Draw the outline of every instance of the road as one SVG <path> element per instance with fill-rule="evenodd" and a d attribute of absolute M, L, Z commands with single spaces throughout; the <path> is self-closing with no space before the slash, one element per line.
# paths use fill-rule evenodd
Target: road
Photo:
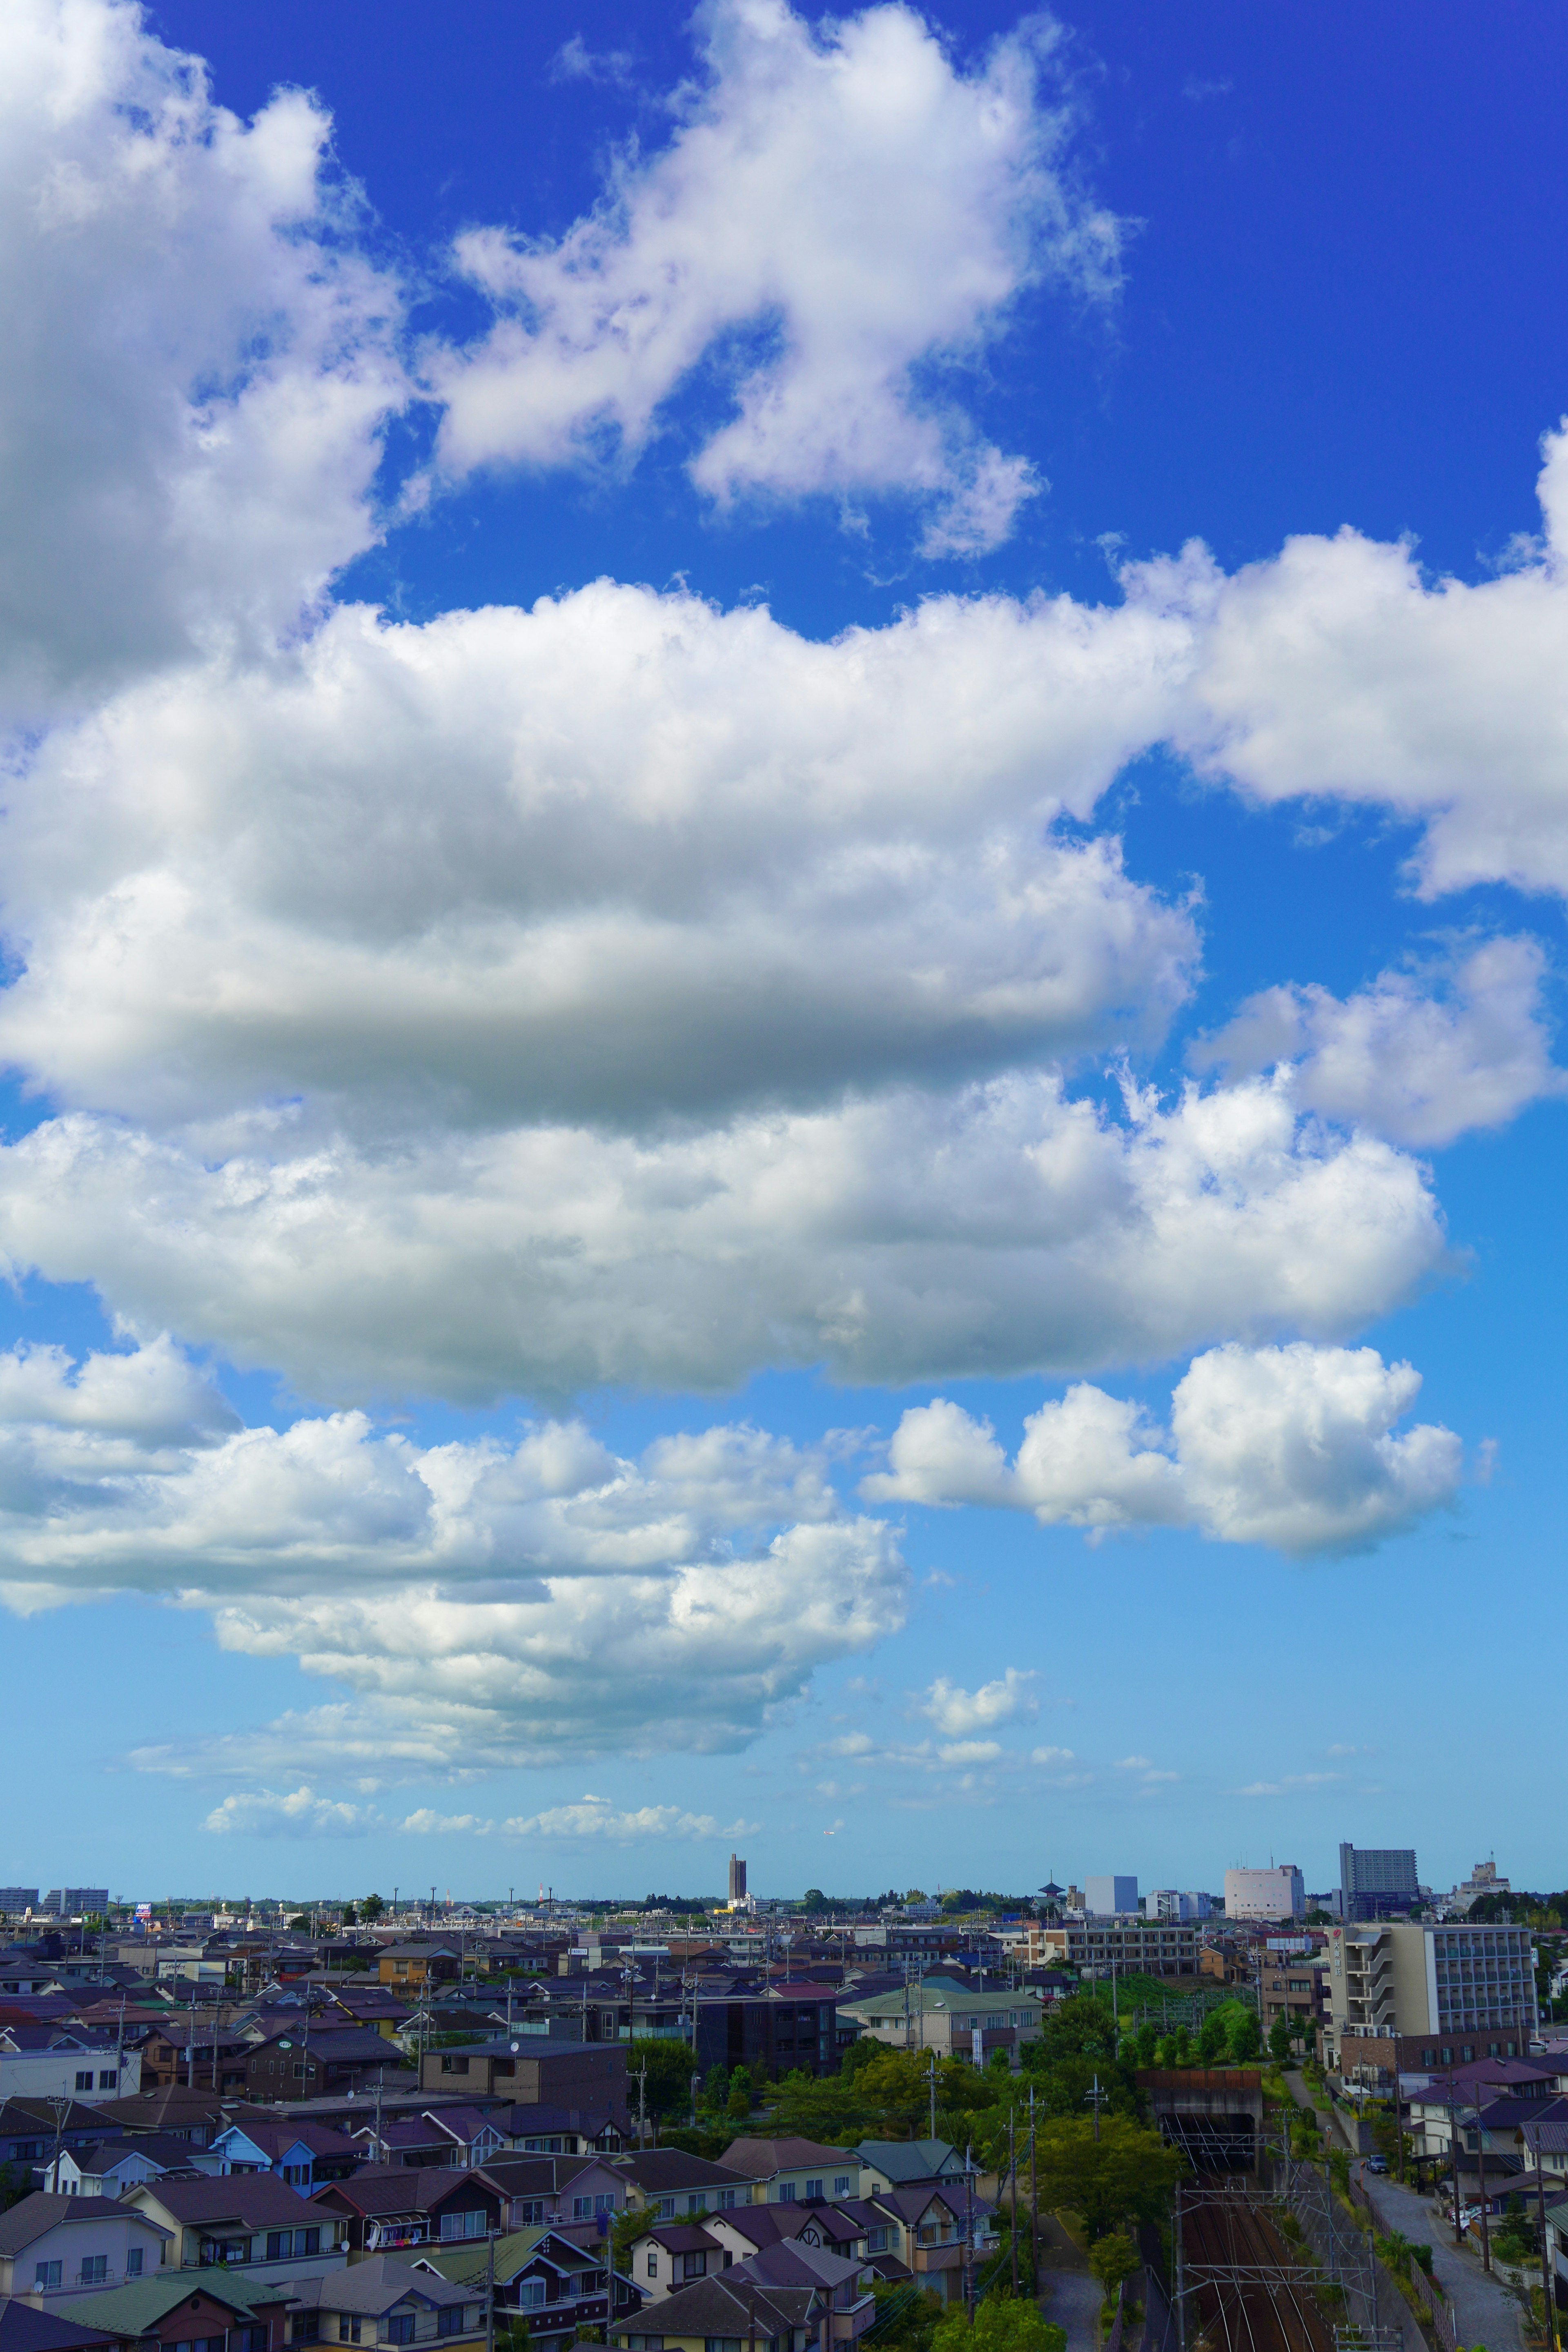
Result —
<path fill-rule="evenodd" d="M 1486 2347 L 1486 2352 L 1523 2352 L 1521 2305 L 1510 2289 L 1486 2273 L 1474 2255 L 1454 2245 L 1450 2231 L 1436 2218 L 1429 2203 L 1389 2178 L 1366 2174 L 1365 2162 L 1352 2152 L 1352 2172 L 1370 2199 L 1379 2226 L 1385 2233 L 1395 2229 L 1413 2242 L 1432 2246 L 1434 2274 L 1450 2299 L 1458 2343 L 1466 2347 Z M 1350 2135 L 1324 2093 L 1314 2099 L 1298 2072 L 1286 2077 L 1293 2096 L 1301 2105 L 1315 2105 L 1328 2111 L 1330 2131 L 1341 2145 L 1350 2148 Z"/>
<path fill-rule="evenodd" d="M 1068 2352 L 1096 2352 L 1099 2342 L 1098 2318 L 1103 2295 L 1099 2283 L 1087 2270 L 1054 2269 L 1042 2274 L 1040 2302 L 1045 2318 L 1067 2331 Z"/>

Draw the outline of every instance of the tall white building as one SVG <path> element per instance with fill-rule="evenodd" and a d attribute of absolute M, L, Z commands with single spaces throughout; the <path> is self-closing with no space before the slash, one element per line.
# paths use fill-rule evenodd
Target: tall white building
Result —
<path fill-rule="evenodd" d="M 1211 1902 L 1206 1893 L 1167 1889 L 1152 1890 L 1143 1896 L 1142 1907 L 1145 1917 L 1186 1922 L 1207 1918 L 1211 1913 Z"/>
<path fill-rule="evenodd" d="M 1085 1883 L 1085 1908 L 1089 1916 L 1113 1916 L 1135 1915 L 1139 1912 L 1138 1883 L 1135 1875 L 1107 1874 L 1088 1876 Z"/>
<path fill-rule="evenodd" d="M 1298 1865 L 1288 1864 L 1264 1869 L 1239 1868 L 1227 1870 L 1225 1876 L 1225 1903 L 1226 1918 L 1231 1920 L 1275 1922 L 1306 1916 L 1304 1880 Z"/>

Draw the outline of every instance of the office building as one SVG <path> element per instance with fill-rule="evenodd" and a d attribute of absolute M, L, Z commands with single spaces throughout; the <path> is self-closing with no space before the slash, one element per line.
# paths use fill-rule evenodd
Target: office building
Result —
<path fill-rule="evenodd" d="M 0 1915 L 16 1917 L 38 1907 L 39 1891 L 37 1887 L 0 1886 Z"/>
<path fill-rule="evenodd" d="M 1340 1846 L 1342 1916 L 1346 1924 L 1408 1911 L 1421 1900 L 1414 1849 L 1359 1849 L 1346 1842 Z"/>
<path fill-rule="evenodd" d="M 1228 1869 L 1225 1875 L 1225 1907 L 1227 1920 L 1273 1922 L 1306 1916 L 1306 1901 L 1303 1876 L 1299 1867 L 1293 1864 L 1268 1867 Z"/>
<path fill-rule="evenodd" d="M 107 1913 L 110 1901 L 108 1888 L 64 1887 L 47 1891 L 41 1907 L 45 1914 L 66 1919 L 94 1914 L 101 1916 Z"/>
<path fill-rule="evenodd" d="M 731 1853 L 728 1867 L 728 1902 L 731 1908 L 744 1906 L 747 1895 L 747 1864 L 745 1860 Z"/>
<path fill-rule="evenodd" d="M 1085 1909 L 1090 1916 L 1117 1916 L 1136 1915 L 1139 1909 L 1138 1885 L 1136 1876 L 1115 1874 L 1088 1876 L 1085 1883 Z"/>
<path fill-rule="evenodd" d="M 1351 2078 L 1373 2081 L 1395 2066 L 1439 2068 L 1526 2055 L 1538 2019 L 1530 1930 L 1521 1927 L 1375 1921 L 1329 1930 L 1329 2019 L 1325 2031 L 1325 2058 Z"/>

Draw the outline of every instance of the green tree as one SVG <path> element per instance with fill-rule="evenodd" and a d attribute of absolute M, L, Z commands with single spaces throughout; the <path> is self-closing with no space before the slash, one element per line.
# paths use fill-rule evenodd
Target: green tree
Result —
<path fill-rule="evenodd" d="M 361 1919 L 366 1924 L 373 1924 L 384 1915 L 386 1906 L 378 1894 L 371 1893 L 360 1906 Z"/>
<path fill-rule="evenodd" d="M 1089 2267 L 1101 2286 L 1103 2297 L 1108 2302 L 1114 2300 L 1118 2289 L 1140 2266 L 1140 2258 L 1132 2239 L 1124 2230 L 1109 2231 L 1094 2242 L 1089 2251 Z"/>
<path fill-rule="evenodd" d="M 1205 2066 L 1213 2066 L 1227 2045 L 1226 2023 L 1220 2011 L 1215 2010 L 1205 2018 L 1199 2033 L 1197 2046 L 1199 2058 Z"/>
<path fill-rule="evenodd" d="M 1271 2022 L 1268 2044 L 1270 2056 L 1280 2064 L 1286 2063 L 1289 2058 L 1292 2037 L 1290 2021 L 1284 2013 L 1279 2013 Z"/>
<path fill-rule="evenodd" d="M 1258 2018 L 1251 2010 L 1243 2010 L 1233 2025 L 1229 2036 L 1229 2049 L 1232 2059 L 1238 2063 L 1254 2063 L 1262 2055 L 1262 2039 Z"/>
<path fill-rule="evenodd" d="M 704 2107 L 713 2113 L 721 2113 L 726 2109 L 729 2094 L 729 2074 L 727 2067 L 721 2063 L 710 2068 L 703 2084 L 702 2099 Z"/>
<path fill-rule="evenodd" d="M 342 1927 L 353 1927 L 358 1925 L 358 1916 L 354 1904 L 351 1901 L 344 1907 L 342 1916 Z"/>
<path fill-rule="evenodd" d="M 647 2063 L 646 2098 L 648 2116 L 663 2118 L 689 2114 L 691 2076 L 694 2070 L 692 2052 L 686 2041 L 647 2036 L 633 2038 L 627 2044 L 628 2089 L 636 2095 L 639 2071 Z"/>
<path fill-rule="evenodd" d="M 730 2073 L 726 2101 L 726 2113 L 731 2120 L 743 2122 L 749 2118 L 752 2109 L 753 2092 L 750 2071 L 743 2065 L 738 2065 Z"/>
<path fill-rule="evenodd" d="M 944 2306 L 940 2297 L 927 2290 L 905 2303 L 906 2286 L 893 2283 L 874 2282 L 872 2290 L 876 2307 L 874 2326 L 887 2329 L 876 2338 L 881 2352 L 930 2352 L 934 2329 L 944 2315 Z"/>
<path fill-rule="evenodd" d="M 1158 2133 L 1125 2117 L 1108 2116 L 1101 2119 L 1098 2140 L 1089 2119 L 1050 2119 L 1037 2132 L 1037 2155 L 1040 2205 L 1047 2210 L 1069 2210 L 1079 2214 L 1092 2239 L 1127 2221 L 1155 2221 L 1165 2216 L 1175 2180 L 1184 2168 L 1182 2158 L 1161 2139 Z"/>
<path fill-rule="evenodd" d="M 301 1913 L 289 1918 L 289 1927 L 291 1932 L 310 1932 L 311 1924 L 308 1915 Z"/>
<path fill-rule="evenodd" d="M 931 2352 L 1067 2352 L 1066 2330 L 1044 2319 L 1034 2302 L 995 2293 L 984 2297 L 978 2305 L 972 2323 L 962 2302 L 949 2306 L 931 2336 Z"/>

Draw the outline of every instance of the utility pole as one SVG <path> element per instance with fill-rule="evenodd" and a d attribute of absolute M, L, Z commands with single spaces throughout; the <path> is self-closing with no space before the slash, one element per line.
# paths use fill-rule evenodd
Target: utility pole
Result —
<path fill-rule="evenodd" d="M 1031 2083 L 1029 2094 L 1029 2153 L 1031 2181 L 1031 2236 L 1030 2248 L 1032 2293 L 1038 2294 L 1037 2237 L 1038 2231 L 1037 2174 L 1035 2105 L 1035 2085 Z"/>
<path fill-rule="evenodd" d="M 1186 2352 L 1186 2331 L 1184 2237 L 1182 2202 L 1182 2184 L 1179 2179 L 1175 2184 L 1174 2196 L 1173 2240 L 1175 2314 L 1179 2352 Z M 1331 2238 L 1332 2228 L 1331 2210 L 1330 2220 Z"/>
<path fill-rule="evenodd" d="M 1110 2095 L 1100 2085 L 1097 2072 L 1089 2091 L 1084 2095 L 1085 2103 L 1092 2103 L 1094 2110 L 1094 2139 L 1097 2145 L 1100 2139 L 1100 2114 L 1101 2102 Z"/>
<path fill-rule="evenodd" d="M 1010 2108 L 1008 2119 L 1011 2190 L 1010 2200 L 1011 2292 L 1016 2301 L 1018 2290 L 1017 2235 L 1017 2168 L 1016 2137 L 1016 2108 Z"/>
<path fill-rule="evenodd" d="M 973 2198 L 973 2140 L 965 2147 L 965 2218 L 963 2256 L 965 2305 L 970 2324 L 973 2328 L 974 2311 Z"/>
<path fill-rule="evenodd" d="M 933 2049 L 928 2055 L 928 2078 L 930 2106 L 930 2137 L 934 2142 L 936 2138 L 936 2059 L 935 2053 Z"/>
<path fill-rule="evenodd" d="M 487 2227 L 486 2347 L 486 2352 L 495 2352 L 495 2314 L 494 2307 L 495 2276 L 494 2267 L 495 2231 Z"/>
<path fill-rule="evenodd" d="M 1482 2094 L 1485 2086 L 1479 2080 L 1475 2087 L 1479 2179 L 1479 2196 L 1483 2269 L 1489 2273 L 1492 2268 L 1490 2251 L 1485 2168 L 1484 2132 L 1482 2118 Z"/>
<path fill-rule="evenodd" d="M 1535 2129 L 1534 2151 L 1537 2175 L 1538 2226 L 1540 2231 L 1543 2304 L 1543 2319 L 1548 2352 L 1552 2352 L 1559 2338 L 1554 2318 L 1552 2263 L 1546 2221 L 1546 2209 L 1539 2125 Z"/>

